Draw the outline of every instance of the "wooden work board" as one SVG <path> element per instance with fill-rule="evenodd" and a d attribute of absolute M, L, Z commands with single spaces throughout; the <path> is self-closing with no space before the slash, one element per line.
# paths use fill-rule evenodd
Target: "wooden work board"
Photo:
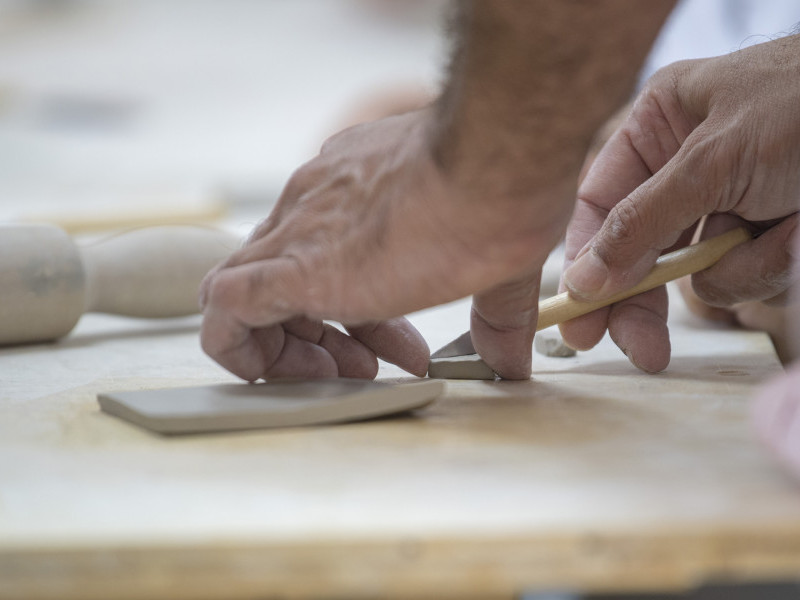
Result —
<path fill-rule="evenodd" d="M 11 598 L 349 598 L 370 597 L 505 598 L 540 589 L 607 591 L 681 590 L 706 581 L 756 581 L 793 578 L 800 572 L 800 484 L 782 471 L 753 437 L 748 419 L 749 401 L 759 382 L 782 369 L 765 334 L 707 327 L 681 312 L 671 318 L 673 359 L 668 371 L 655 377 L 637 372 L 607 338 L 597 349 L 569 359 L 534 357 L 534 377 L 528 382 L 449 382 L 446 396 L 412 416 L 329 427 L 166 438 L 151 434 L 100 412 L 95 397 L 98 391 L 192 385 L 232 380 L 197 348 L 197 320 L 138 322 L 101 316 L 88 318 L 61 344 L 0 350 L 0 596 Z M 434 348 L 466 329 L 468 306 L 463 302 L 418 314 L 413 318 Z M 403 377 L 398 369 L 383 365 L 381 378 Z"/>

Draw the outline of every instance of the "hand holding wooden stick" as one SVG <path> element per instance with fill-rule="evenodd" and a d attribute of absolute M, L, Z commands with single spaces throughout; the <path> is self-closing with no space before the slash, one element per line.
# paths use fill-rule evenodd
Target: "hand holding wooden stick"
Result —
<path fill-rule="evenodd" d="M 750 234 L 743 228 L 737 228 L 726 233 L 667 254 L 660 257 L 651 271 L 640 283 L 629 289 L 604 299 L 593 301 L 583 301 L 576 299 L 565 292 L 540 302 L 537 326 L 538 331 L 559 323 L 564 322 L 652 289 L 675 279 L 706 269 L 718 261 L 724 254 L 737 245 L 751 239 Z"/>

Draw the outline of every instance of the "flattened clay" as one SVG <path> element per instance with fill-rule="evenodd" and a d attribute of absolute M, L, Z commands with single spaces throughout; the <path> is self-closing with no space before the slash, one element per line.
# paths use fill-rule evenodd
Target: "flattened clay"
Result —
<path fill-rule="evenodd" d="M 576 351 L 565 344 L 557 328 L 553 328 L 545 329 L 537 332 L 534 339 L 534 347 L 537 353 L 550 357 L 575 357 Z"/>
<path fill-rule="evenodd" d="M 304 426 L 339 423 L 395 414 L 423 407 L 430 403 L 444 391 L 444 382 L 424 381 L 406 384 L 393 384 L 385 382 L 340 378 L 314 380 L 278 381 L 256 384 L 225 384 L 185 388 L 104 393 L 98 395 L 98 401 L 103 411 L 155 432 L 163 434 L 179 434 L 236 430 Z"/>
<path fill-rule="evenodd" d="M 429 364 L 428 373 L 428 377 L 436 379 L 458 379 L 491 380 L 495 380 L 495 372 L 482 360 L 478 354 L 471 354 L 459 356 L 432 358 Z"/>

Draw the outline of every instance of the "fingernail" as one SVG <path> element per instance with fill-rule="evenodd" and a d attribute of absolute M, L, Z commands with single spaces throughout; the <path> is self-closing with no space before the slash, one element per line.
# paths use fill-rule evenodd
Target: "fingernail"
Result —
<path fill-rule="evenodd" d="M 603 286 L 608 276 L 608 267 L 595 251 L 594 249 L 590 249 L 566 270 L 564 274 L 564 283 L 568 290 L 574 294 L 581 297 L 588 297 L 600 290 Z"/>

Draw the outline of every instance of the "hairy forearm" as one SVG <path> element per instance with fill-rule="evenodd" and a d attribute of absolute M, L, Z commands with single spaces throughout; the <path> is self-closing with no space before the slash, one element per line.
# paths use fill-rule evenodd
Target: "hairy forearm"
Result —
<path fill-rule="evenodd" d="M 458 2 L 454 21 L 455 45 L 449 79 L 436 107 L 438 127 L 434 131 L 433 145 L 436 159 L 445 172 L 468 188 L 497 197 L 524 199 L 531 196 L 531 190 L 574 181 L 595 130 L 630 95 L 638 70 L 674 1 L 662 0 L 644 3 L 633 0 L 481 0 Z"/>

